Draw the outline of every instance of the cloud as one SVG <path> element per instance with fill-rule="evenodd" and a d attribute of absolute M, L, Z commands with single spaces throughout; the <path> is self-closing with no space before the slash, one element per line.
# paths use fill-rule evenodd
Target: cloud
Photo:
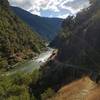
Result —
<path fill-rule="evenodd" d="M 75 14 L 84 8 L 89 6 L 89 1 L 87 0 L 73 0 L 73 2 L 65 2 L 62 6 L 62 8 L 67 9 L 68 9 L 73 13 L 71 14 Z"/>
<path fill-rule="evenodd" d="M 9 0 L 10 4 L 14 6 L 17 6 L 26 10 L 34 14 L 36 14 L 42 16 L 50 17 L 51 16 L 56 17 L 60 17 L 64 18 L 66 17 L 70 14 L 75 14 L 82 9 L 88 6 L 89 5 L 89 1 L 87 0 Z"/>
<path fill-rule="evenodd" d="M 29 0 L 8 0 L 12 6 L 17 6 L 26 10 L 30 7 L 33 6 L 31 2 L 34 0 L 27 1 Z"/>
<path fill-rule="evenodd" d="M 59 15 L 56 17 L 60 18 L 64 18 L 68 17 L 69 14 L 65 14 L 63 15 Z"/>

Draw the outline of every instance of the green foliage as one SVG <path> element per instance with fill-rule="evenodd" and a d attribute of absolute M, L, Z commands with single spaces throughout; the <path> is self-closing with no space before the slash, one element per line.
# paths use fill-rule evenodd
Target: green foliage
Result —
<path fill-rule="evenodd" d="M 37 82 L 41 77 L 41 71 L 37 70 L 34 70 L 32 74 L 31 73 L 32 83 L 33 85 L 37 83 Z"/>
<path fill-rule="evenodd" d="M 55 93 L 53 89 L 49 88 L 46 90 L 45 91 L 42 95 L 41 93 L 41 100 L 46 100 L 50 98 L 55 95 Z"/>
<path fill-rule="evenodd" d="M 0 55 L 1 59 L 2 59 L 4 60 L 0 62 L 2 67 L 3 62 L 7 61 L 6 64 L 8 63 L 8 65 L 12 65 L 19 61 L 20 59 L 24 59 L 24 56 L 29 56 L 33 51 L 33 57 L 35 53 L 40 53 L 43 48 L 44 48 L 44 44 L 42 40 L 40 38 L 37 33 L 31 31 L 31 29 L 21 20 L 14 14 L 13 13 L 10 8 L 8 3 L 7 0 L 0 0 Z M 5 9 L 6 7 L 7 9 L 7 10 Z M 25 51 L 27 52 L 24 52 Z M 30 54 L 29 53 L 30 51 Z"/>
<path fill-rule="evenodd" d="M 15 75 L 10 77 L 9 75 L 9 77 L 7 76 L 0 77 L 0 100 L 5 100 L 3 99 L 10 100 L 30 100 L 30 98 L 29 89 L 28 91 L 29 87 L 28 85 L 31 83 L 32 78 L 31 80 L 30 75 L 24 74 L 19 74 L 19 73 Z"/>
<path fill-rule="evenodd" d="M 18 73 L 13 76 L 11 77 L 13 77 L 13 81 L 14 83 L 12 84 L 21 85 L 29 85 L 32 81 L 31 77 L 29 77 L 31 76 L 23 73 Z"/>
<path fill-rule="evenodd" d="M 33 96 L 32 95 L 30 100 L 38 100 Z"/>
<path fill-rule="evenodd" d="M 8 66 L 8 63 L 6 59 L 0 57 L 0 69 L 5 68 Z"/>
<path fill-rule="evenodd" d="M 0 100 L 6 100 L 4 99 L 9 100 L 21 100 L 19 99 L 26 100 L 30 100 L 29 97 L 30 99 L 30 95 L 28 91 L 28 85 L 25 83 L 16 84 L 19 82 L 16 82 L 15 78 L 16 77 L 19 76 L 19 73 L 17 76 L 16 74 L 13 78 L 13 75 L 12 77 L 8 76 L 4 76 L 0 77 Z M 20 77 L 22 77 L 23 77 L 23 81 L 25 79 L 24 75 L 21 76 L 21 74 Z M 29 81 L 28 78 L 27 81 Z M 26 77 L 28 77 L 27 75 Z"/>
<path fill-rule="evenodd" d="M 8 76 L 1 74 L 0 75 L 0 100 L 36 100 L 36 97 L 33 95 L 34 93 L 31 94 L 30 91 L 30 84 L 36 85 L 38 80 L 40 79 L 41 75 L 41 71 L 37 70 L 34 70 L 32 74 L 18 73 Z"/>

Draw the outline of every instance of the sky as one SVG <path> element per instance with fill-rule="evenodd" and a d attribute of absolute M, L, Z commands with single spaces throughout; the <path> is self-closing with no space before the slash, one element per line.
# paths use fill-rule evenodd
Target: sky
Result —
<path fill-rule="evenodd" d="M 28 11 L 33 14 L 34 14 L 45 17 L 52 17 L 65 18 L 69 15 L 74 15 L 78 12 L 84 8 L 88 7 L 89 5 L 89 1 L 87 0 L 9 0 L 9 1 L 12 6 L 16 6 Z"/>

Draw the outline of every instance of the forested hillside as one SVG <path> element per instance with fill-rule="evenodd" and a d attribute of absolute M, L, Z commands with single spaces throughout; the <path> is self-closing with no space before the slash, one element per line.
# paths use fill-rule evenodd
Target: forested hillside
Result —
<path fill-rule="evenodd" d="M 29 89 L 29 85 L 31 82 L 35 84 L 38 79 L 39 74 L 37 70 L 33 72 L 33 74 L 20 73 L 16 73 L 12 75 L 11 74 L 9 71 L 10 76 L 9 74 L 8 76 L 4 71 L 5 71 L 9 68 L 8 67 L 13 65 L 18 62 L 23 60 L 24 59 L 30 59 L 30 58 L 35 56 L 35 54 L 40 53 L 44 47 L 45 47 L 43 42 L 40 38 L 37 33 L 32 32 L 30 28 L 22 21 L 13 13 L 12 12 L 9 6 L 9 4 L 7 0 L 0 0 L 0 100 L 35 100 L 35 98 L 34 96 L 30 96 Z"/>
<path fill-rule="evenodd" d="M 2 68 L 6 68 L 9 66 L 7 65 L 12 65 L 19 61 L 23 60 L 21 59 L 26 59 L 30 57 L 30 56 L 34 56 L 35 54 L 40 52 L 43 49 L 44 45 L 43 41 L 40 38 L 37 33 L 31 31 L 31 29 L 21 20 L 13 13 L 9 6 L 9 4 L 7 0 L 0 0 L 0 69 Z"/>
<path fill-rule="evenodd" d="M 59 31 L 61 27 L 61 22 L 62 24 L 63 19 L 57 18 L 50 18 L 42 17 L 35 15 L 32 14 L 20 8 L 16 7 L 11 7 L 14 13 L 18 16 L 26 23 L 33 29 L 31 30 L 38 32 L 42 38 L 50 41 L 53 40 L 53 39 L 57 34 Z"/>
<path fill-rule="evenodd" d="M 91 6 L 85 9 L 77 14 L 76 17 L 72 16 L 70 16 L 63 21 L 62 27 L 62 31 L 60 33 L 51 44 L 52 45 L 56 46 L 59 50 L 59 53 L 57 58 L 61 61 L 63 61 L 67 63 L 75 65 L 79 65 L 91 67 L 98 68 L 100 64 L 100 27 L 100 1 L 98 0 L 90 0 L 91 4 Z"/>

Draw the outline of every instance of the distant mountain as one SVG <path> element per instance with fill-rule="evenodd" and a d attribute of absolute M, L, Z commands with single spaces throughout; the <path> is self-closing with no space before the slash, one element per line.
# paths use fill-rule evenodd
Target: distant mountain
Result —
<path fill-rule="evenodd" d="M 0 0 L 0 11 L 1 9 L 0 16 L 0 69 L 3 68 L 7 68 L 9 64 L 10 65 L 13 65 L 19 61 L 23 61 L 21 60 L 26 59 L 30 57 L 31 56 L 35 55 L 35 54 L 40 52 L 44 47 L 44 43 L 43 42 L 40 38 L 37 33 L 32 31 L 27 25 L 14 14 L 11 9 L 7 0 Z"/>
<path fill-rule="evenodd" d="M 63 19 L 55 18 L 48 18 L 42 17 L 35 15 L 32 14 L 27 11 L 24 10 L 20 8 L 14 7 L 12 7 L 12 9 L 17 16 L 18 16 L 29 25 L 32 29 L 32 30 L 37 32 L 44 38 L 49 39 L 47 40 L 52 40 L 58 32 L 60 30 L 62 21 L 63 21 Z"/>

